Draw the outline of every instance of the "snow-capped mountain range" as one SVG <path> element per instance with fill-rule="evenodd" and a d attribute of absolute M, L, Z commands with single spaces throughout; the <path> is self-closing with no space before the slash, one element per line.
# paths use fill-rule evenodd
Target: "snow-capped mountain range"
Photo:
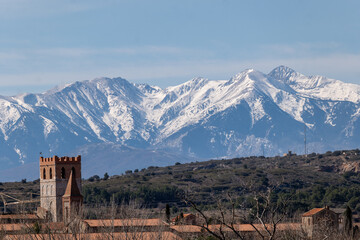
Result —
<path fill-rule="evenodd" d="M 304 154 L 304 133 L 306 128 L 308 152 L 319 152 L 330 150 L 348 148 L 357 148 L 360 143 L 360 119 L 360 85 L 346 83 L 321 76 L 305 76 L 285 66 L 279 66 L 267 74 L 251 69 L 246 70 L 236 75 L 229 80 L 210 80 L 203 78 L 195 78 L 180 85 L 163 89 L 145 84 L 133 84 L 122 78 L 100 78 L 89 81 L 77 82 L 53 89 L 41 94 L 25 94 L 9 97 L 0 95 L 0 166 L 5 170 L 26 163 L 37 162 L 41 151 L 45 156 L 87 153 L 88 159 L 95 154 L 99 163 L 99 148 L 102 144 L 113 147 L 106 148 L 102 162 L 125 162 L 118 150 L 110 154 L 115 146 L 123 146 L 135 153 L 137 149 L 160 153 L 164 156 L 163 165 L 170 164 L 181 159 L 202 159 L 257 155 L 278 155 L 290 150 Z M 138 161 L 143 164 L 139 167 L 146 166 L 148 154 L 143 154 Z M 119 173 L 125 170 L 124 166 L 112 170 Z"/>

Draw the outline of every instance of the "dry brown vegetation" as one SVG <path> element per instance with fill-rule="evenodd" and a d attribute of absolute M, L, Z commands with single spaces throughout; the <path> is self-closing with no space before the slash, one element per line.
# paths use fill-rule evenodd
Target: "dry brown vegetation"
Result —
<path fill-rule="evenodd" d="M 81 223 L 82 219 L 108 219 L 161 218 L 165 220 L 165 205 L 170 204 L 172 217 L 182 212 L 191 212 L 199 214 L 200 225 L 205 226 L 210 218 L 209 224 L 222 224 L 231 231 L 222 231 L 226 240 L 236 238 L 236 233 L 231 230 L 231 224 L 247 223 L 264 225 L 269 223 L 294 222 L 299 222 L 299 214 L 312 208 L 327 205 L 334 207 L 343 207 L 347 205 L 360 212 L 360 193 L 358 168 L 360 157 L 358 150 L 344 152 L 339 151 L 322 154 L 311 154 L 307 156 L 291 156 L 267 158 L 263 157 L 251 157 L 226 160 L 215 160 L 185 164 L 178 164 L 167 167 L 155 167 L 134 171 L 129 171 L 125 174 L 101 178 L 96 176 L 83 181 L 84 209 L 82 216 L 72 223 L 63 234 L 67 237 L 68 232 L 83 234 L 88 233 Z M 30 192 L 39 193 L 39 180 L 31 182 L 0 183 L 0 192 L 9 192 L 16 195 L 22 199 L 29 199 Z M 263 229 L 262 233 L 244 234 L 245 239 L 271 239 L 272 234 L 274 239 L 306 239 L 302 230 L 283 230 L 272 233 L 273 229 Z M 257 207 L 260 198 L 264 199 L 259 203 L 279 204 L 283 199 L 287 200 L 285 205 L 272 213 L 273 217 L 268 213 L 261 216 L 262 207 Z M 318 231 L 318 239 L 351 239 L 350 236 L 344 237 L 342 232 L 327 229 Z M 196 239 L 219 239 L 205 229 L 199 233 L 192 233 L 180 234 L 183 238 Z M 101 231 L 111 239 L 133 239 L 128 236 L 116 236 L 111 234 L 119 230 L 111 227 L 100 227 Z M 150 229 L 141 226 L 119 228 L 126 232 L 146 232 Z M 35 209 L 35 205 L 19 206 L 11 208 L 14 212 L 27 212 Z M 162 229 L 157 228 L 156 232 L 167 232 L 167 226 Z M 37 228 L 31 225 L 28 230 L 23 229 L 24 233 L 32 233 L 29 229 Z M 274 185 L 278 186 L 267 195 L 269 189 Z M 46 234 L 45 228 L 41 228 L 40 233 Z M 222 235 L 221 230 L 217 229 L 217 235 Z M 0 231 L 0 239 L 5 233 Z M 233 214 L 232 210 L 236 210 L 237 215 Z M 280 221 L 275 220 L 280 216 Z"/>

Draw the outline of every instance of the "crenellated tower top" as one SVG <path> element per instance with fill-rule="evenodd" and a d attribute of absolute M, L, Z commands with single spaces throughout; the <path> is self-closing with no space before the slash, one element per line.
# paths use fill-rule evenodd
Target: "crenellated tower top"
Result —
<path fill-rule="evenodd" d="M 79 155 L 76 157 L 69 157 L 67 156 L 59 157 L 55 155 L 52 157 L 47 158 L 41 157 L 40 158 L 40 165 L 46 165 L 58 163 L 73 163 L 71 164 L 81 163 L 81 155 Z"/>

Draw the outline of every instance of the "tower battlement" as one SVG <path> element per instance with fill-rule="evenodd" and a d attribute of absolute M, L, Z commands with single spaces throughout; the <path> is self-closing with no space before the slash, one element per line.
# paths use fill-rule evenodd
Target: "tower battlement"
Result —
<path fill-rule="evenodd" d="M 76 157 L 69 157 L 67 156 L 59 157 L 55 155 L 52 157 L 47 158 L 41 157 L 40 158 L 40 165 L 46 165 L 54 163 L 69 163 L 69 162 L 74 164 L 79 163 L 81 163 L 81 156 L 79 155 Z"/>

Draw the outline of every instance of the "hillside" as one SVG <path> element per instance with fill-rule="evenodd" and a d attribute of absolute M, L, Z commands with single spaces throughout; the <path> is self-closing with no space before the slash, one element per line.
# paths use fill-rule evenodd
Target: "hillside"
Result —
<path fill-rule="evenodd" d="M 119 204 L 133 200 L 141 202 L 144 207 L 155 208 L 162 208 L 168 202 L 175 211 L 185 206 L 181 198 L 184 194 L 205 209 L 211 209 L 219 198 L 224 198 L 226 192 L 234 196 L 238 203 L 248 201 L 247 197 L 250 191 L 257 192 L 264 192 L 270 186 L 278 186 L 274 192 L 274 200 L 283 195 L 291 195 L 290 211 L 294 213 L 298 211 L 305 211 L 310 208 L 328 205 L 332 207 L 344 207 L 347 203 L 354 209 L 360 212 L 360 184 L 360 150 L 351 151 L 336 151 L 323 154 L 311 154 L 306 157 L 297 155 L 270 158 L 260 157 L 237 158 L 228 160 L 215 160 L 182 164 L 178 163 L 167 167 L 158 167 L 152 166 L 145 169 L 130 171 L 122 175 L 115 175 L 106 180 L 97 176 L 93 176 L 83 182 L 83 191 L 85 204 L 89 206 L 109 204 L 112 199 Z M 39 183 L 37 181 L 26 183 L 1 183 L 0 191 L 11 192 L 18 192 L 39 191 Z"/>

